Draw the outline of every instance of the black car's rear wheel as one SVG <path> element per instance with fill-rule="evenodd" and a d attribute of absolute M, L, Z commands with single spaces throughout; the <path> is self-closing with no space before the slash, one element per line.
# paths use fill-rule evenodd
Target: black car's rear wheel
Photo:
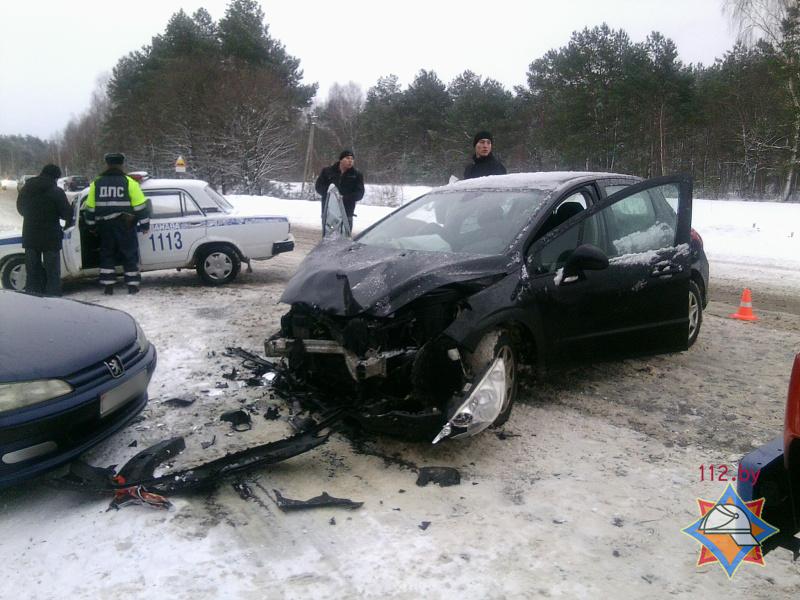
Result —
<path fill-rule="evenodd" d="M 509 419 L 518 391 L 519 359 L 520 355 L 518 349 L 509 331 L 502 329 L 494 329 L 485 334 L 473 353 L 468 356 L 468 362 L 474 375 L 485 370 L 498 357 L 503 358 L 505 371 L 505 398 L 500 413 L 492 424 L 493 427 L 501 426 Z"/>
<path fill-rule="evenodd" d="M 699 287 L 696 282 L 690 280 L 689 284 L 688 307 L 688 318 L 689 322 L 688 337 L 688 346 L 691 347 L 695 342 L 699 334 L 702 323 L 703 314 L 703 301 L 702 294 Z"/>

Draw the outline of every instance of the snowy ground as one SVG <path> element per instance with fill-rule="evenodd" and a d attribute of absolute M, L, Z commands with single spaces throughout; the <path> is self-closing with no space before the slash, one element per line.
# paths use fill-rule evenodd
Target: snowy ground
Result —
<path fill-rule="evenodd" d="M 0 597 L 87 599 L 166 594 L 175 599 L 246 598 L 464 598 L 596 597 L 777 598 L 796 593 L 800 568 L 782 548 L 767 555 L 765 568 L 745 564 L 731 582 L 718 566 L 695 567 L 699 546 L 679 531 L 696 518 L 696 498 L 717 499 L 725 484 L 699 480 L 699 465 L 732 464 L 742 453 L 779 433 L 791 359 L 800 348 L 799 264 L 800 205 L 700 201 L 695 201 L 694 224 L 703 237 L 712 268 L 711 300 L 699 341 L 689 352 L 571 369 L 527 385 L 503 437 L 494 432 L 437 447 L 376 437 L 358 445 L 338 434 L 321 449 L 243 478 L 254 491 L 255 499 L 241 499 L 228 480 L 211 492 L 176 497 L 168 512 L 135 506 L 107 513 L 108 499 L 54 489 L 40 481 L 0 492 L 0 574 L 6 583 Z M 194 272 L 146 273 L 141 295 L 103 297 L 92 283 L 68 284 L 65 296 L 127 310 L 136 317 L 160 352 L 146 417 L 86 455 L 94 465 L 120 464 L 143 447 L 170 436 L 184 435 L 188 447 L 177 463 L 185 466 L 287 434 L 286 423 L 260 418 L 268 406 L 278 405 L 284 418 L 289 411 L 263 388 L 248 388 L 222 378 L 240 363 L 221 354 L 228 345 L 261 352 L 264 337 L 276 329 L 285 308 L 277 303 L 283 287 L 318 235 L 319 203 L 234 196 L 242 211 L 259 206 L 290 215 L 298 241 L 298 251 L 254 264 L 254 272 L 218 289 L 201 286 Z M 325 509 L 297 514 L 279 512 L 272 500 L 274 488 L 290 498 L 306 499 L 324 492 L 365 502 L 359 510 Z M 462 484 L 455 487 L 415 486 L 415 466 L 450 465 L 462 471 Z M 728 319 L 744 283 L 752 287 L 759 323 L 745 324 Z M 218 418 L 223 411 L 244 406 L 254 410 L 254 430 L 236 434 Z M 0 229 L 18 226 L 10 194 L 0 196 Z M 388 209 L 366 205 L 357 207 L 356 229 L 380 218 Z M 173 396 L 197 399 L 189 408 L 174 408 L 163 402 Z M 216 436 L 216 443 L 205 451 L 200 444 Z"/>

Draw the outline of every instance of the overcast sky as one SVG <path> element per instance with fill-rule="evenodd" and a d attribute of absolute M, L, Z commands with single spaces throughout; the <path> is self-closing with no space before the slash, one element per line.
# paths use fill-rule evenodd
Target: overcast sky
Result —
<path fill-rule="evenodd" d="M 573 31 L 606 23 L 613 28 L 626 30 L 634 42 L 642 41 L 655 29 L 674 41 L 684 62 L 710 64 L 733 46 L 735 33 L 722 9 L 722 0 L 410 0 L 390 3 L 378 0 L 320 1 L 261 0 L 271 35 L 283 43 L 288 52 L 299 59 L 306 83 L 319 82 L 319 95 L 324 98 L 331 84 L 355 81 L 366 91 L 381 76 L 395 73 L 405 88 L 419 69 L 435 70 L 445 83 L 466 69 L 498 80 L 509 88 L 524 83 L 528 65 L 548 50 L 565 45 Z M 30 134 L 49 139 L 62 130 L 70 118 L 85 111 L 99 76 L 110 71 L 120 57 L 149 43 L 153 36 L 163 31 L 170 16 L 181 8 L 191 15 L 199 6 L 207 9 L 215 21 L 222 17 L 229 0 L 138 0 L 134 2 L 39 0 L 3 0 L 0 11 L 0 134 Z"/>

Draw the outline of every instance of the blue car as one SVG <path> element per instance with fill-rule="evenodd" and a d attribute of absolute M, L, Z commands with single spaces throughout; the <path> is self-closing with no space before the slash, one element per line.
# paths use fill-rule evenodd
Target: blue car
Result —
<path fill-rule="evenodd" d="M 120 311 L 70 300 L 36 297 L 12 291 L 0 291 L 0 488 L 38 475 L 71 460 L 128 424 L 146 406 L 148 385 L 156 365 L 156 351 L 132 316 Z"/>

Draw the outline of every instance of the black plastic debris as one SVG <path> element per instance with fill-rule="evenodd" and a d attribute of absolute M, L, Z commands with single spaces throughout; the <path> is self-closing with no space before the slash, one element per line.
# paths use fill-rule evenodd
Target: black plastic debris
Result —
<path fill-rule="evenodd" d="M 229 386 L 227 382 L 216 382 L 215 387 L 218 389 L 225 389 L 229 388 Z"/>
<path fill-rule="evenodd" d="M 129 447 L 137 447 L 138 445 L 138 444 L 137 440 L 133 440 L 128 446 Z"/>
<path fill-rule="evenodd" d="M 329 524 L 333 526 L 337 525 L 336 524 L 336 522 L 335 517 L 331 517 L 330 521 L 329 519 Z"/>
<path fill-rule="evenodd" d="M 301 433 L 314 426 L 314 420 L 310 417 L 297 414 L 291 416 L 288 420 L 289 423 L 296 432 Z"/>
<path fill-rule="evenodd" d="M 195 401 L 197 399 L 193 397 L 187 398 L 174 397 L 166 400 L 162 402 L 162 404 L 173 407 L 184 407 L 192 405 Z"/>
<path fill-rule="evenodd" d="M 304 501 L 285 498 L 278 490 L 274 489 L 275 501 L 278 507 L 285 512 L 324 507 L 341 507 L 351 509 L 355 509 L 362 506 L 364 502 L 355 502 L 349 499 L 338 498 L 334 497 L 323 491 L 321 495 Z"/>
<path fill-rule="evenodd" d="M 423 521 L 418 525 L 419 529 L 420 529 L 424 531 L 431 525 L 431 522 L 429 521 Z"/>
<path fill-rule="evenodd" d="M 233 410 L 224 413 L 221 415 L 220 420 L 231 423 L 233 430 L 239 432 L 247 431 L 252 429 L 252 422 L 249 413 L 243 410 Z"/>
<path fill-rule="evenodd" d="M 230 373 L 224 373 L 223 372 L 222 377 L 228 380 L 234 380 L 237 378 L 238 374 L 238 370 L 234 367 L 233 367 Z"/>
<path fill-rule="evenodd" d="M 513 434 L 515 433 L 506 432 L 505 430 L 501 430 L 496 432 L 495 433 L 497 437 L 497 438 L 504 441 L 505 440 L 516 437 L 522 437 L 518 434 Z"/>
<path fill-rule="evenodd" d="M 206 449 L 214 445 L 216 441 L 216 435 L 213 435 L 211 440 L 201 442 L 201 447 L 202 449 Z"/>
<path fill-rule="evenodd" d="M 276 420 L 280 418 L 280 411 L 279 407 L 275 406 L 271 406 L 267 408 L 267 409 L 264 415 L 263 415 L 265 419 L 270 420 Z"/>
<path fill-rule="evenodd" d="M 232 484 L 233 489 L 236 491 L 243 500 L 248 500 L 253 498 L 254 494 L 252 489 L 246 482 L 240 481 Z"/>
<path fill-rule="evenodd" d="M 154 469 L 168 458 L 180 452 L 185 446 L 183 438 L 171 438 L 142 451 L 134 457 L 116 474 L 113 467 L 103 469 L 89 465 L 78 460 L 71 463 L 66 474 L 50 481 L 63 487 L 99 492 L 123 492 L 149 504 L 157 505 L 159 495 L 212 486 L 225 477 L 283 461 L 316 448 L 328 440 L 331 431 L 325 432 L 342 417 L 337 413 L 320 422 L 310 431 L 227 455 L 204 464 L 155 477 Z M 350 500 L 333 499 L 342 503 Z"/>
<path fill-rule="evenodd" d="M 450 467 L 420 467 L 416 484 L 418 486 L 423 487 L 432 482 L 444 487 L 456 485 L 460 485 L 461 479 L 460 473 L 457 469 Z"/>

